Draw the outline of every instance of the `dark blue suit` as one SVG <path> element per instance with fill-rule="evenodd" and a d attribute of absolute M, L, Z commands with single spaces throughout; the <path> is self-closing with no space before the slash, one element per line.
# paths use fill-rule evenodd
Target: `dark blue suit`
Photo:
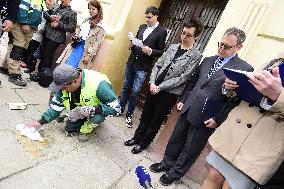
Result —
<path fill-rule="evenodd" d="M 228 107 L 229 100 L 226 96 L 222 94 L 222 86 L 226 78 L 226 77 L 222 69 L 217 70 L 209 79 L 207 76 L 214 63 L 218 57 L 215 56 L 204 58 L 204 59 L 199 67 L 199 69 L 196 73 L 194 78 L 190 80 L 181 100 L 184 104 L 181 114 L 169 141 L 165 153 L 164 158 L 161 163 L 165 167 L 170 169 L 168 173 L 174 178 L 178 179 L 182 177 L 192 165 L 202 151 L 208 140 L 209 136 L 213 133 L 214 129 L 208 128 L 204 125 L 204 121 L 212 118 L 219 124 L 225 120 L 229 112 L 235 106 Z M 228 68 L 246 71 L 252 71 L 253 69 L 250 65 L 241 59 L 236 55 L 227 62 L 222 68 Z"/>

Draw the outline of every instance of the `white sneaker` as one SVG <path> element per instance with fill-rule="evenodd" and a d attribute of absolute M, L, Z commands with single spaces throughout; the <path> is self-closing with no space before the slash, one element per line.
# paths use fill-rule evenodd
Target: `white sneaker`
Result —
<path fill-rule="evenodd" d="M 122 110 L 119 110 L 116 115 L 116 117 L 117 117 L 123 114 L 124 113 L 120 111 Z"/>
<path fill-rule="evenodd" d="M 126 114 L 125 122 L 126 120 L 126 125 L 128 128 L 132 128 L 133 126 L 132 120 L 132 116 L 133 115 L 129 114 L 127 116 Z"/>

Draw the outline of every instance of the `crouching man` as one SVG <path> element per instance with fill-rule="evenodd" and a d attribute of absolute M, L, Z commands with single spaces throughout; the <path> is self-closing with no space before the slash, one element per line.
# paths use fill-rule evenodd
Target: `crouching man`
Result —
<path fill-rule="evenodd" d="M 27 124 L 28 127 L 32 127 L 39 128 L 44 124 L 48 123 L 57 118 L 58 118 L 62 111 L 66 108 L 68 112 L 68 119 L 66 123 L 65 130 L 67 134 L 71 134 L 75 132 L 80 132 L 79 137 L 79 142 L 84 142 L 88 141 L 90 134 L 93 130 L 99 124 L 104 121 L 106 116 L 111 115 L 115 115 L 121 110 L 115 93 L 106 75 L 96 71 L 84 69 L 82 70 L 76 69 L 66 64 L 62 64 L 55 68 L 53 75 L 53 84 L 52 82 L 48 89 L 56 94 L 51 99 L 49 109 L 44 113 L 39 121 L 32 121 Z"/>

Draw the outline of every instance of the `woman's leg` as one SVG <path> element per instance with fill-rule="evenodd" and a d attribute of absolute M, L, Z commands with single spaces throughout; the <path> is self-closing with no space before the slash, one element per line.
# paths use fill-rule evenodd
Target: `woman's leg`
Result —
<path fill-rule="evenodd" d="M 221 173 L 214 168 L 210 166 L 208 174 L 202 185 L 201 189 L 222 189 L 223 183 L 224 185 L 225 180 Z"/>
<path fill-rule="evenodd" d="M 222 189 L 231 189 L 231 188 L 227 181 L 225 180 L 223 184 Z"/>

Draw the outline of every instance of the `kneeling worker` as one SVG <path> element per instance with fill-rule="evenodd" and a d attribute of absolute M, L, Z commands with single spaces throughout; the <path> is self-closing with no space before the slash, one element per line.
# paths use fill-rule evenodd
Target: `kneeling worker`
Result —
<path fill-rule="evenodd" d="M 42 118 L 38 121 L 32 121 L 27 124 L 28 127 L 33 127 L 37 128 L 58 118 L 62 111 L 66 108 L 68 112 L 68 119 L 66 123 L 65 130 L 69 135 L 75 132 L 80 132 L 79 137 L 79 142 L 84 142 L 88 141 L 90 134 L 96 126 L 105 120 L 105 117 L 109 115 L 116 115 L 120 110 L 120 106 L 118 102 L 117 97 L 106 75 L 96 71 L 87 69 L 79 70 L 72 67 L 66 64 L 62 64 L 55 68 L 53 75 L 53 83 L 50 84 L 49 89 L 50 91 L 56 94 L 51 98 L 49 108 L 42 116 Z"/>

